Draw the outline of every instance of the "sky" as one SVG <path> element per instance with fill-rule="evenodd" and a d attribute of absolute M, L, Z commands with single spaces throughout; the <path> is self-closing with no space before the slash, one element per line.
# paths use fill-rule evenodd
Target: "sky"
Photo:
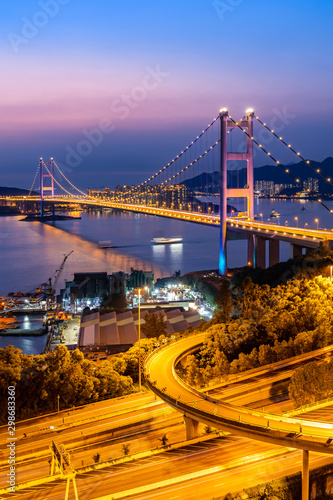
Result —
<path fill-rule="evenodd" d="M 141 0 L 128 0 L 124 2 L 109 0 L 13 0 L 0 6 L 0 72 L 0 185 L 30 188 L 41 156 L 46 162 L 53 156 L 71 181 L 81 189 L 140 183 L 161 168 L 186 147 L 219 112 L 219 108 L 226 107 L 234 118 L 241 118 L 249 106 L 268 124 L 279 123 L 287 140 L 307 157 L 319 161 L 333 155 L 331 132 L 333 109 L 333 59 L 332 55 L 333 37 L 333 2 L 329 0 L 269 0 Z M 260 153 L 256 158 L 257 167 L 268 162 Z M 285 163 L 294 159 L 281 156 Z"/>

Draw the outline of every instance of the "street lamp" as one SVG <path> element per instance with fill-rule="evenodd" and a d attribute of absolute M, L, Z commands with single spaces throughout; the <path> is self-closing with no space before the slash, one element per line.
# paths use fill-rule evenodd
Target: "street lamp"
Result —
<path fill-rule="evenodd" d="M 59 414 L 59 404 L 60 396 L 58 393 L 57 398 L 58 412 Z"/>
<path fill-rule="evenodd" d="M 315 220 L 315 221 L 317 224 L 317 231 L 318 229 L 318 225 L 319 221 L 317 217 Z"/>
<path fill-rule="evenodd" d="M 139 350 L 139 355 L 138 359 L 139 369 L 139 392 L 141 392 L 141 334 L 140 315 L 140 308 L 141 294 L 141 290 L 139 287 L 138 292 L 138 330 Z"/>
<path fill-rule="evenodd" d="M 297 226 L 298 229 L 298 217 L 295 217 L 296 222 Z"/>

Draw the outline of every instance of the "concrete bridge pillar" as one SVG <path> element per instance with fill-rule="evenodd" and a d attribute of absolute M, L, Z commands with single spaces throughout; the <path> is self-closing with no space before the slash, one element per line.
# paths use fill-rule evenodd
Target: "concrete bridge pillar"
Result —
<path fill-rule="evenodd" d="M 279 263 L 280 261 L 280 254 L 279 250 L 280 250 L 279 240 L 277 239 L 269 239 L 269 266 L 272 266 Z"/>
<path fill-rule="evenodd" d="M 256 238 L 256 259 L 255 257 L 256 266 L 265 269 L 266 267 L 266 239 L 258 236 Z"/>
<path fill-rule="evenodd" d="M 254 237 L 255 236 L 251 235 L 249 236 L 248 237 L 247 256 L 247 264 L 254 267 L 254 252 L 255 244 Z"/>
<path fill-rule="evenodd" d="M 302 500 L 309 500 L 309 451 L 307 450 L 303 450 L 302 455 Z"/>
<path fill-rule="evenodd" d="M 184 420 L 186 427 L 186 440 L 194 439 L 198 437 L 198 432 L 199 422 L 191 418 L 184 415 Z"/>
<path fill-rule="evenodd" d="M 293 259 L 297 256 L 300 255 L 302 255 L 302 248 L 304 248 L 300 245 L 294 244 L 290 244 L 290 258 Z"/>

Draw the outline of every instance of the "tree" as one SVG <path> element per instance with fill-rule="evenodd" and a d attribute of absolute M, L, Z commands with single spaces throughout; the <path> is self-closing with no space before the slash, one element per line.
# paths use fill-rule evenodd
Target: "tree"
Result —
<path fill-rule="evenodd" d="M 215 353 L 215 354 L 213 358 L 213 366 L 214 364 L 213 372 L 214 376 L 219 379 L 222 378 L 227 378 L 230 372 L 230 364 L 225 354 L 218 349 Z"/>
<path fill-rule="evenodd" d="M 161 313 L 146 313 L 144 319 L 145 323 L 141 327 L 141 333 L 147 338 L 157 338 L 162 335 L 166 335 L 166 323 Z"/>
<path fill-rule="evenodd" d="M 128 444 L 123 444 L 122 446 L 122 450 L 125 456 L 129 455 L 130 453 L 130 449 L 131 445 L 130 443 Z"/>
<path fill-rule="evenodd" d="M 164 434 L 161 439 L 160 437 L 159 439 L 161 442 L 163 446 L 167 445 L 168 441 L 169 441 L 166 434 Z"/>
<path fill-rule="evenodd" d="M 232 292 L 230 287 L 229 280 L 223 279 L 220 286 L 218 294 L 215 298 L 215 303 L 217 310 L 215 314 L 216 319 L 220 322 L 226 323 L 230 322 L 233 304 L 232 297 Z"/>

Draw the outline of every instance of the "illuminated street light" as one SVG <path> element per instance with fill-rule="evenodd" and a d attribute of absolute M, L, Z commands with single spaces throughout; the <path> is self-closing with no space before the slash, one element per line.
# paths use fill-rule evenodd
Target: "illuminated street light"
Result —
<path fill-rule="evenodd" d="M 296 222 L 297 226 L 298 229 L 298 217 L 295 217 Z"/>
<path fill-rule="evenodd" d="M 315 221 L 317 224 L 317 231 L 318 229 L 318 225 L 319 221 L 317 217 L 315 220 Z"/>

